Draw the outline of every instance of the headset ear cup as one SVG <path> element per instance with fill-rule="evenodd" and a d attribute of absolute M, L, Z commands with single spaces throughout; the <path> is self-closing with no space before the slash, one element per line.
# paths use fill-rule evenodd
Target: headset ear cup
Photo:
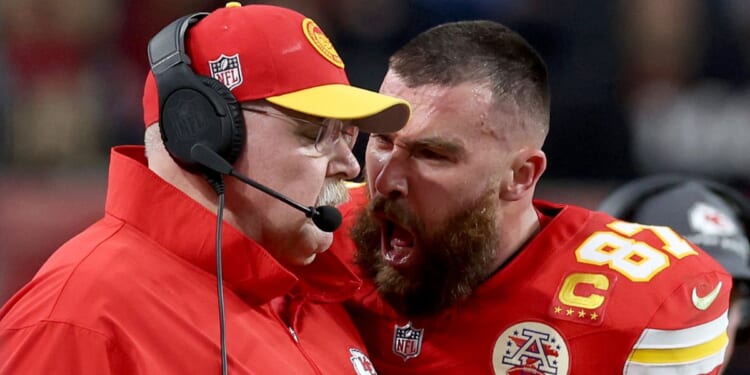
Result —
<path fill-rule="evenodd" d="M 226 137 L 226 147 L 220 150 L 219 154 L 232 165 L 239 156 L 243 148 L 245 141 L 245 126 L 244 119 L 241 107 L 236 98 L 226 86 L 217 80 L 209 77 L 201 76 L 197 76 L 201 82 L 207 86 L 221 98 L 221 102 L 225 103 L 225 109 L 227 114 L 227 118 L 221 122 L 223 137 Z"/>

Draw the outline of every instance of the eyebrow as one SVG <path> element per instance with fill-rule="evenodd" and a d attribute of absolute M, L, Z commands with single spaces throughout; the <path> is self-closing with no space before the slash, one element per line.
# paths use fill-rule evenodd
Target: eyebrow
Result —
<path fill-rule="evenodd" d="M 409 140 L 400 142 L 402 147 L 410 151 L 421 149 L 427 149 L 438 150 L 454 156 L 463 156 L 466 152 L 466 150 L 460 143 L 439 137 L 429 137 L 411 141 Z"/>

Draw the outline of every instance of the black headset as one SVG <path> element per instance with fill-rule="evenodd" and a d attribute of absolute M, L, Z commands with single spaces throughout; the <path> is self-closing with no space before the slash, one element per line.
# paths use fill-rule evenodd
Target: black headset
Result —
<path fill-rule="evenodd" d="M 232 93 L 224 84 L 213 78 L 197 74 L 190 68 L 191 61 L 185 50 L 185 39 L 188 29 L 209 13 L 194 13 L 180 18 L 165 27 L 150 40 L 148 47 L 149 62 L 156 82 L 159 100 L 159 125 L 163 142 L 170 155 L 182 166 L 189 169 L 194 169 L 200 165 L 191 155 L 192 148 L 198 144 L 203 144 L 233 165 L 242 150 L 245 138 L 245 126 L 240 105 Z"/>
<path fill-rule="evenodd" d="M 750 199 L 738 191 L 724 184 L 712 180 L 684 175 L 655 175 L 632 181 L 618 188 L 601 202 L 597 210 L 607 213 L 614 217 L 625 220 L 631 220 L 633 214 L 644 201 L 650 197 L 661 192 L 666 191 L 689 182 L 696 182 L 721 198 L 738 216 L 746 231 L 750 232 Z"/>

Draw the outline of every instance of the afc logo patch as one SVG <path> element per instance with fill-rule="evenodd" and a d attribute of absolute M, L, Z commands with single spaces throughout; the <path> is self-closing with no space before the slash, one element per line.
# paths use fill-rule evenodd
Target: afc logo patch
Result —
<path fill-rule="evenodd" d="M 392 347 L 393 353 L 401 357 L 406 361 L 411 358 L 417 357 L 421 353 L 421 349 L 424 329 L 418 329 L 412 326 L 412 322 L 409 322 L 402 326 L 394 325 L 394 332 L 393 345 Z"/>
<path fill-rule="evenodd" d="M 226 56 L 222 54 L 218 59 L 209 61 L 209 64 L 212 78 L 217 80 L 226 86 L 230 90 L 240 85 L 243 80 L 242 71 L 239 58 L 239 53 L 231 56 Z"/>
<path fill-rule="evenodd" d="M 504 330 L 497 339 L 493 351 L 492 359 L 494 374 L 499 375 L 525 374 L 552 375 L 568 375 L 570 358 L 567 346 L 562 336 L 553 327 L 537 322 L 520 322 Z"/>

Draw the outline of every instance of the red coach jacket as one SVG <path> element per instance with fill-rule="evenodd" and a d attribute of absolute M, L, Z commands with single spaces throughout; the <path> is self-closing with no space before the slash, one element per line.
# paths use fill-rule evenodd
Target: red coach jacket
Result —
<path fill-rule="evenodd" d="M 216 216 L 146 168 L 143 147 L 116 147 L 112 153 L 105 216 L 65 244 L 52 255 L 31 281 L 0 310 L 0 374 L 74 374 L 78 375 L 127 374 L 219 374 L 221 367 L 215 257 Z M 227 344 L 230 374 L 374 374 L 358 333 L 339 302 L 350 296 L 361 283 L 330 253 L 320 254 L 312 265 L 292 271 L 281 266 L 266 250 L 225 222 L 222 242 Z"/>

